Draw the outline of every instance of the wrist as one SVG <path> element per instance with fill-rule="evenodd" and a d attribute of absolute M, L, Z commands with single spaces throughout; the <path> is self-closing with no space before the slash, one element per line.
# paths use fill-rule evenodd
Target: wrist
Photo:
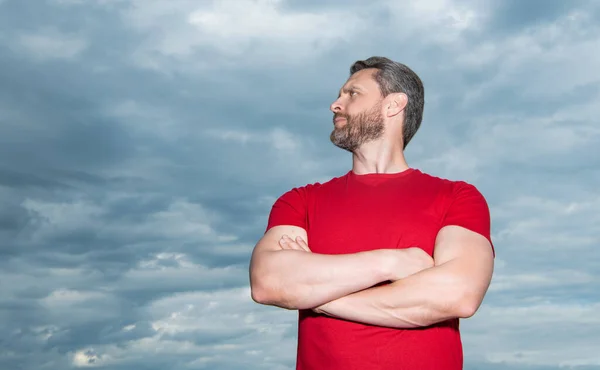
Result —
<path fill-rule="evenodd" d="M 379 273 L 379 279 L 381 282 L 386 281 L 394 281 L 397 274 L 397 270 L 398 267 L 396 261 L 398 257 L 395 254 L 399 251 L 392 249 L 380 249 L 382 250 L 377 250 L 378 254 L 378 262 L 376 265 L 377 273 Z"/>
<path fill-rule="evenodd" d="M 415 265 L 419 267 L 419 270 L 423 270 L 429 268 L 434 267 L 434 261 L 432 257 L 423 250 L 417 247 L 412 247 L 405 250 Z"/>

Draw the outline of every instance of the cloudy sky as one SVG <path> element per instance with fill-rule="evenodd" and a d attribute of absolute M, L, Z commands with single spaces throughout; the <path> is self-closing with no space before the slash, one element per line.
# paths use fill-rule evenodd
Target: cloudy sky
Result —
<path fill-rule="evenodd" d="M 410 165 L 437 176 L 473 182 L 487 198 L 491 208 L 498 261 L 494 281 L 479 313 L 462 324 L 467 369 L 599 369 L 600 203 L 600 5 L 595 1 L 451 0 L 395 1 L 289 0 L 0 0 L 0 369 L 66 369 L 91 366 L 107 369 L 293 369 L 296 337 L 296 313 L 257 305 L 250 300 L 247 269 L 251 250 L 262 234 L 273 200 L 292 187 L 325 180 L 350 170 L 351 157 L 328 142 L 332 119 L 328 108 L 355 60 L 379 54 L 407 64 L 422 77 L 427 91 L 423 126 L 406 151 Z"/>

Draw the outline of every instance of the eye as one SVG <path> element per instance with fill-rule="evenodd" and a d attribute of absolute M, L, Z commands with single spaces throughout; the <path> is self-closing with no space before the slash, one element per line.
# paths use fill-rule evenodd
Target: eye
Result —
<path fill-rule="evenodd" d="M 358 95 L 357 91 L 350 91 L 349 95 L 351 96 L 355 96 L 357 93 Z"/>

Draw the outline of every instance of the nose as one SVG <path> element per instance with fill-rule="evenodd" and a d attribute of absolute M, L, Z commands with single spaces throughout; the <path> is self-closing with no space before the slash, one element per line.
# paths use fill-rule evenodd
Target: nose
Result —
<path fill-rule="evenodd" d="M 333 113 L 337 113 L 341 111 L 342 109 L 342 107 L 340 103 L 340 99 L 338 98 L 330 105 L 330 109 Z"/>

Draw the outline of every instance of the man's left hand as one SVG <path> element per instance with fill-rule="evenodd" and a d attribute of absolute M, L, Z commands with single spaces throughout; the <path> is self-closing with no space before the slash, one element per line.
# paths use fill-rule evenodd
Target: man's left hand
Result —
<path fill-rule="evenodd" d="M 311 252 L 308 246 L 306 241 L 299 236 L 295 240 L 286 235 L 283 235 L 279 242 L 279 246 L 280 246 L 282 250 L 295 250 L 307 252 Z"/>

